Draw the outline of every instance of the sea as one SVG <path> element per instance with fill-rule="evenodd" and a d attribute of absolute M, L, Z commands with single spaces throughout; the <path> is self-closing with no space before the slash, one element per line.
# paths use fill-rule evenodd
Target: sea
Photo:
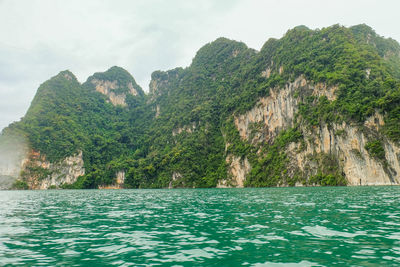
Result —
<path fill-rule="evenodd" d="M 6 191 L 0 191 L 0 266 L 220 266 L 400 266 L 400 186 L 365 186 L 358 187 L 249 188 L 233 189 L 178 189 L 84 190 Z"/>

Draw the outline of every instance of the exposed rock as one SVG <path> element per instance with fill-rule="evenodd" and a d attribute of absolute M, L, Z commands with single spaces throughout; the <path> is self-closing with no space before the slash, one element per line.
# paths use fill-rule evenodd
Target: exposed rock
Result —
<path fill-rule="evenodd" d="M 379 131 L 385 123 L 384 124 L 384 119 L 382 115 L 376 112 L 374 115 L 368 118 L 367 119 L 364 124 L 364 125 L 370 129 L 377 131 Z"/>
<path fill-rule="evenodd" d="M 65 74 L 63 75 L 67 80 L 72 81 L 73 79 L 73 77 L 67 73 L 63 73 Z"/>
<path fill-rule="evenodd" d="M 179 179 L 183 177 L 181 173 L 179 172 L 174 171 L 172 174 L 171 181 L 170 180 L 168 188 L 171 189 L 173 188 L 173 182 L 178 180 Z"/>
<path fill-rule="evenodd" d="M 292 125 L 294 116 L 297 110 L 298 101 L 294 96 L 295 89 L 302 87 L 303 82 L 303 78 L 298 78 L 292 83 L 288 84 L 285 88 L 279 89 L 271 89 L 268 97 L 261 98 L 254 107 L 254 108 L 242 115 L 235 117 L 234 121 L 237 128 L 242 139 L 247 140 L 251 137 L 251 142 L 255 143 L 257 142 L 264 141 L 268 142 L 270 139 L 275 137 L 282 129 Z"/>
<path fill-rule="evenodd" d="M 317 129 L 313 132 L 303 129 L 304 141 L 307 145 L 305 151 L 300 151 L 299 145 L 294 149 L 295 144 L 290 145 L 288 151 L 292 161 L 292 165 L 298 166 L 302 171 L 306 171 L 305 168 L 311 156 L 321 152 L 335 156 L 337 158 L 349 185 L 385 185 L 400 184 L 400 167 L 397 155 L 400 155 L 400 148 L 391 142 L 386 140 L 384 146 L 387 163 L 371 157 L 365 147 L 368 140 L 363 132 L 359 131 L 357 127 L 344 123 L 340 124 L 333 124 L 330 128 L 326 125 Z"/>
<path fill-rule="evenodd" d="M 96 91 L 97 91 L 105 95 L 109 98 L 109 100 L 114 106 L 119 105 L 123 106 L 127 106 L 126 101 L 126 94 L 124 93 L 118 93 L 114 90 L 121 88 L 121 87 L 115 79 L 115 81 L 101 80 L 95 78 L 91 80 L 91 82 L 95 87 Z M 129 93 L 135 96 L 139 95 L 138 94 L 138 91 L 133 87 L 132 82 L 130 82 L 126 85 L 129 90 Z"/>
<path fill-rule="evenodd" d="M 194 122 L 190 125 L 185 125 L 187 126 L 177 128 L 172 130 L 172 135 L 175 136 L 182 133 L 183 132 L 192 133 L 196 128 L 197 127 L 195 122 Z"/>
<path fill-rule="evenodd" d="M 224 180 L 220 180 L 217 185 L 217 188 L 237 187 L 242 188 L 240 187 L 244 187 L 244 183 L 246 178 L 246 175 L 250 172 L 251 168 L 250 164 L 247 158 L 242 159 L 239 157 L 232 155 L 228 155 L 226 159 L 226 161 L 229 166 L 229 170 L 228 179 Z"/>
<path fill-rule="evenodd" d="M 149 93 L 151 97 L 150 100 L 151 101 L 155 100 L 158 97 L 163 93 L 163 88 L 165 88 L 168 84 L 169 80 L 168 79 L 164 79 L 160 77 L 152 77 L 152 78 L 149 85 Z"/>
<path fill-rule="evenodd" d="M 92 79 L 91 82 L 95 87 L 96 91 L 97 91 L 107 96 L 112 104 L 116 106 L 117 105 L 125 106 L 127 105 L 125 101 L 126 96 L 124 93 L 120 94 L 116 94 L 116 93 L 112 91 L 119 88 L 118 83 L 118 81 L 112 81 L 104 80 Z"/>
<path fill-rule="evenodd" d="M 118 88 L 118 82 L 116 81 L 100 80 L 96 79 L 92 79 L 91 82 L 95 87 L 96 91 L 108 96 L 112 89 L 113 90 Z"/>
<path fill-rule="evenodd" d="M 156 105 L 156 111 L 155 118 L 158 118 L 160 115 L 160 106 L 158 105 Z"/>
<path fill-rule="evenodd" d="M 118 95 L 113 92 L 112 92 L 107 96 L 109 96 L 110 102 L 115 106 L 119 105 L 124 106 L 128 105 L 125 103 L 126 96 L 127 95 L 123 94 Z"/>
<path fill-rule="evenodd" d="M 369 79 L 371 71 L 371 69 L 369 68 L 365 70 L 366 72 L 366 79 Z"/>
<path fill-rule="evenodd" d="M 269 67 L 264 71 L 262 71 L 261 76 L 267 78 L 269 78 L 271 74 L 271 68 Z"/>
<path fill-rule="evenodd" d="M 125 176 L 125 171 L 120 171 L 116 173 L 115 182 L 114 184 L 108 185 L 99 185 L 98 189 L 122 189 L 124 188 Z"/>
<path fill-rule="evenodd" d="M 336 92 L 338 89 L 338 87 L 336 86 L 327 86 L 327 84 L 325 83 L 317 83 L 313 89 L 312 95 L 317 97 L 326 96 L 329 101 L 333 101 L 336 100 L 337 96 L 336 97 Z M 302 81 L 306 82 L 305 80 Z"/>
<path fill-rule="evenodd" d="M 242 139 L 247 140 L 251 139 L 252 144 L 262 141 L 267 142 L 273 138 L 282 130 L 293 125 L 294 116 L 298 110 L 299 97 L 295 97 L 295 93 L 301 90 L 305 94 L 319 96 L 326 96 L 330 100 L 335 100 L 336 98 L 335 92 L 336 92 L 338 86 L 328 86 L 322 83 L 313 84 L 308 82 L 303 76 L 299 76 L 294 82 L 286 84 L 285 88 L 277 88 L 271 89 L 268 97 L 261 98 L 251 110 L 242 115 L 235 117 L 234 121 Z"/>
<path fill-rule="evenodd" d="M 365 147 L 370 135 L 377 136 L 384 123 L 383 116 L 377 112 L 375 115 L 367 119 L 364 126 L 372 132 L 367 136 L 365 132 L 359 130 L 359 125 L 351 125 L 344 122 L 340 124 L 324 125 L 318 128 L 310 129 L 300 127 L 304 137 L 303 143 L 293 143 L 289 145 L 286 152 L 290 159 L 288 175 L 292 175 L 299 169 L 305 176 L 315 175 L 319 166 L 311 161 L 313 157 L 320 154 L 330 155 L 338 160 L 338 164 L 349 185 L 385 185 L 400 184 L 400 147 L 392 142 L 385 139 L 383 142 L 386 159 L 380 160 L 370 156 Z M 264 142 L 272 142 L 282 129 L 286 129 L 293 126 L 296 113 L 298 109 L 298 103 L 301 97 L 295 97 L 295 92 L 301 91 L 305 95 L 325 96 L 330 100 L 336 99 L 335 93 L 338 87 L 329 87 L 321 83 L 311 84 L 302 77 L 298 77 L 295 81 L 280 89 L 271 89 L 268 97 L 261 98 L 254 108 L 242 115 L 235 117 L 234 121 L 240 135 L 243 140 L 256 144 Z M 239 161 L 236 157 L 229 156 L 229 171 L 238 185 L 244 180 L 250 168 L 248 163 Z M 227 182 L 220 182 L 219 186 L 226 186 Z"/>
<path fill-rule="evenodd" d="M 72 184 L 76 181 L 78 177 L 85 174 L 84 164 L 82 156 L 82 151 L 79 151 L 78 154 L 66 158 L 60 162 L 56 163 L 51 163 L 42 155 L 39 152 L 31 151 L 29 158 L 25 161 L 21 175 L 22 177 L 27 183 L 30 189 L 47 189 L 50 187 L 55 187 L 57 188 L 64 184 Z"/>
<path fill-rule="evenodd" d="M 130 92 L 133 96 L 137 96 L 138 95 L 138 91 L 133 87 L 132 82 L 129 82 L 127 86 L 129 88 Z"/>
<path fill-rule="evenodd" d="M 158 89 L 159 80 L 152 79 L 150 82 L 149 87 L 149 93 L 155 95 L 157 95 Z"/>

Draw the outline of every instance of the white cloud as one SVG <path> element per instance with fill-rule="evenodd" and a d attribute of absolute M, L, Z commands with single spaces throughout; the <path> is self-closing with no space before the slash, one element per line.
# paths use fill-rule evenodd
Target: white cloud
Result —
<path fill-rule="evenodd" d="M 206 0 L 198 1 L 176 0 L 165 1 L 159 0 L 120 0 L 92 1 L 34 0 L 17 1 L 5 0 L 0 2 L 0 129 L 24 115 L 39 85 L 62 70 L 70 69 L 82 83 L 90 75 L 98 71 L 103 71 L 114 65 L 119 65 L 131 72 L 139 84 L 146 90 L 152 71 L 160 69 L 164 70 L 188 65 L 198 49 L 206 43 L 222 36 L 242 41 L 258 50 L 269 37 L 281 37 L 288 29 L 301 24 L 314 28 L 319 28 L 337 23 L 347 26 L 362 23 L 366 23 L 374 28 L 379 34 L 400 40 L 397 15 L 400 5 L 397 0 L 378 1 L 372 0 L 357 1 L 285 0 Z"/>

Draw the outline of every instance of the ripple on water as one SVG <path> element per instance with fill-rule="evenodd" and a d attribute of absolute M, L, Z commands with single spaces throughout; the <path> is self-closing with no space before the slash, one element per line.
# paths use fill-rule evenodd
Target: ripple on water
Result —
<path fill-rule="evenodd" d="M 257 267 L 300 267 L 319 266 L 325 266 L 314 262 L 306 261 L 301 261 L 297 263 L 289 262 L 273 262 L 257 263 L 252 265 L 252 266 Z"/>
<path fill-rule="evenodd" d="M 149 190 L 33 191 L 21 192 L 2 191 L 0 195 L 0 264 L 21 265 L 55 265 L 70 266 L 82 264 L 94 265 L 100 261 L 105 265 L 135 266 L 162 265 L 173 265 L 232 266 L 236 265 L 259 266 L 344 266 L 349 265 L 362 266 L 366 265 L 385 266 L 400 264 L 400 233 L 399 229 L 400 207 L 400 187 L 324 188 L 214 189 L 188 190 Z"/>
<path fill-rule="evenodd" d="M 305 231 L 315 236 L 320 237 L 333 237 L 335 236 L 348 238 L 352 238 L 358 235 L 358 234 L 351 233 L 338 231 L 329 229 L 327 227 L 316 225 L 318 226 L 306 226 L 302 228 Z"/>

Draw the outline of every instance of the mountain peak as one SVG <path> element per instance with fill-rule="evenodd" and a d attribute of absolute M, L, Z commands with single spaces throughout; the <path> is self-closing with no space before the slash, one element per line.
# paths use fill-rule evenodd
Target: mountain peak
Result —
<path fill-rule="evenodd" d="M 195 57 L 192 62 L 191 67 L 199 67 L 205 65 L 210 64 L 210 62 L 217 62 L 221 63 L 225 62 L 230 59 L 235 58 L 242 52 L 248 49 L 247 45 L 241 42 L 235 41 L 227 38 L 221 37 L 214 41 L 205 45 L 197 52 Z"/>
<path fill-rule="evenodd" d="M 85 83 L 85 86 L 91 89 L 101 93 L 107 96 L 109 100 L 113 105 L 117 105 L 126 106 L 126 96 L 129 95 L 142 97 L 144 96 L 144 92 L 140 86 L 136 82 L 132 76 L 129 72 L 122 68 L 117 66 L 113 66 L 104 72 L 98 72 L 89 77 Z"/>
<path fill-rule="evenodd" d="M 69 80 L 67 81 L 71 81 L 78 82 L 78 81 L 76 77 L 72 72 L 68 70 L 63 70 L 65 71 L 62 71 L 54 77 L 52 78 L 63 78 Z"/>
<path fill-rule="evenodd" d="M 244 44 L 221 37 L 199 49 L 190 67 L 153 72 L 148 98 L 125 69 L 115 66 L 103 72 L 94 73 L 83 85 L 76 82 L 72 73 L 65 71 L 42 84 L 25 118 L 9 127 L 14 131 L 19 130 L 26 138 L 33 153 L 24 170 L 26 175 L 21 178 L 30 188 L 61 186 L 59 179 L 62 174 L 81 173 L 82 167 L 76 172 L 75 166 L 85 166 L 85 175 L 64 181 L 78 188 L 103 188 L 110 186 L 133 188 L 259 186 L 400 184 L 400 167 L 396 153 L 400 150 L 399 110 L 400 102 L 400 64 L 396 42 L 379 36 L 368 25 L 358 25 L 350 28 L 337 24 L 329 27 L 311 30 L 303 26 L 292 28 L 281 39 L 270 39 L 258 53 Z M 66 168 L 64 163 L 72 158 L 79 158 L 79 165 Z M 38 152 L 51 163 L 38 162 Z"/>

